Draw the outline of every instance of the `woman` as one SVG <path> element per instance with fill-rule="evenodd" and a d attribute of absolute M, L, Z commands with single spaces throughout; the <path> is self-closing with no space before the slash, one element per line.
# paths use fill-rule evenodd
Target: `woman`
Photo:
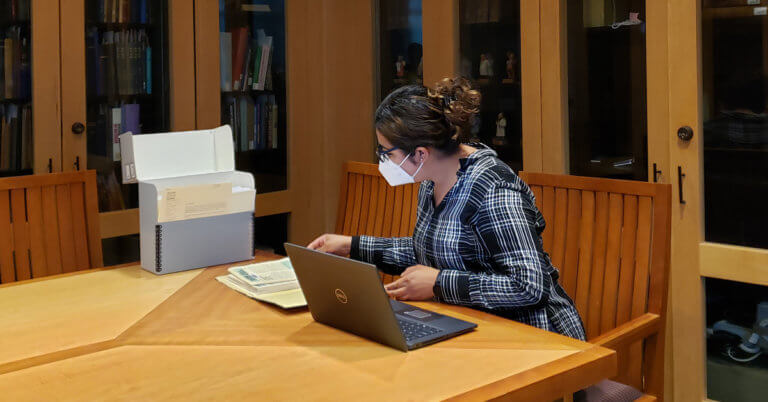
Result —
<path fill-rule="evenodd" d="M 472 307 L 544 329 L 583 340 L 585 336 L 582 322 L 571 300 L 557 281 L 558 273 L 543 250 L 541 235 L 546 223 L 535 205 L 533 193 L 492 150 L 483 144 L 464 144 L 460 141 L 467 133 L 480 104 L 480 93 L 471 89 L 466 79 L 443 79 L 434 92 L 418 84 L 402 87 L 390 94 L 378 107 L 375 117 L 376 134 L 379 144 L 380 171 L 391 185 L 420 182 L 417 221 L 413 237 L 401 238 L 354 237 L 326 234 L 309 243 L 311 248 L 372 263 L 387 274 L 401 275 L 400 279 L 385 286 L 387 293 L 398 300 L 421 300 L 434 299 L 442 302 Z"/>

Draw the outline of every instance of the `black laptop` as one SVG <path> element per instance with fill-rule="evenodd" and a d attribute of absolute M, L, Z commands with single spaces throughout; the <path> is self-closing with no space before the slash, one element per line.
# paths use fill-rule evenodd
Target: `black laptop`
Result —
<path fill-rule="evenodd" d="M 319 322 L 375 341 L 405 351 L 416 349 L 467 332 L 475 328 L 476 324 L 418 308 L 390 299 L 384 289 L 377 270 L 374 265 L 310 249 L 289 243 L 284 244 L 313 318 Z"/>

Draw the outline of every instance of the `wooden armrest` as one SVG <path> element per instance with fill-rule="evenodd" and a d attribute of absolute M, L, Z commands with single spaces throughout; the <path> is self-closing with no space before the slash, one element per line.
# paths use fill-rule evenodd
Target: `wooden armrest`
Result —
<path fill-rule="evenodd" d="M 660 316 L 652 313 L 646 313 L 616 328 L 588 341 L 596 345 L 616 350 L 622 347 L 643 339 L 656 332 L 658 332 L 660 324 Z"/>
<path fill-rule="evenodd" d="M 657 401 L 657 398 L 654 396 L 646 394 L 639 398 L 634 401 L 637 402 L 653 402 Z"/>

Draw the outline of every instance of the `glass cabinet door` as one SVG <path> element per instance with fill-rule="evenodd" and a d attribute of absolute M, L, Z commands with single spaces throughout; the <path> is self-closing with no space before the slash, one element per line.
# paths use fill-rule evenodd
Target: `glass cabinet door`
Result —
<path fill-rule="evenodd" d="M 221 124 L 228 124 L 232 129 L 236 154 L 235 169 L 253 173 L 258 194 L 287 189 L 286 85 L 285 22 L 285 5 L 283 0 L 266 0 L 255 2 L 248 2 L 237 0 L 219 0 L 220 77 L 221 97 Z"/>
<path fill-rule="evenodd" d="M 377 89 L 379 93 L 379 101 L 385 97 L 395 89 L 401 86 L 411 84 L 423 84 L 423 65 L 422 58 L 423 54 L 422 39 L 422 0 L 379 0 L 378 32 L 379 49 L 379 84 Z"/>
<path fill-rule="evenodd" d="M 138 208 L 138 190 L 136 185 L 122 185 L 120 146 L 118 136 L 129 131 L 135 134 L 168 132 L 170 128 L 169 120 L 168 43 L 168 1 L 132 0 L 85 0 L 85 76 L 87 120 L 85 126 L 87 138 L 87 168 L 97 170 L 99 210 L 103 212 L 134 208 Z"/>
<path fill-rule="evenodd" d="M 749 6 L 744 2 L 703 0 L 701 17 L 702 39 L 701 59 L 702 63 L 703 177 L 704 235 L 710 249 L 733 250 L 752 255 L 755 262 L 763 261 L 768 244 L 768 147 L 768 18 L 765 5 Z M 764 286 L 768 281 L 758 276 L 739 274 L 748 267 L 732 259 L 717 269 L 733 273 L 735 281 L 706 279 L 707 369 L 708 398 L 718 400 L 755 401 L 764 399 L 767 391 L 768 357 L 768 289 Z"/>
<path fill-rule="evenodd" d="M 460 46 L 459 74 L 472 80 L 473 86 L 481 92 L 482 96 L 480 112 L 472 129 L 472 137 L 494 148 L 501 159 L 516 171 L 522 170 L 522 114 L 520 64 L 521 46 L 520 1 L 459 0 Z"/>
<path fill-rule="evenodd" d="M 33 170 L 34 146 L 32 121 L 32 86 L 31 19 L 30 0 L 0 0 L 0 177 L 31 174 Z"/>
<path fill-rule="evenodd" d="M 570 173 L 575 175 L 640 180 L 645 181 L 648 177 L 647 168 L 648 150 L 646 93 L 646 63 L 645 0 L 590 1 L 586 0 L 567 1 L 567 48 Z"/>

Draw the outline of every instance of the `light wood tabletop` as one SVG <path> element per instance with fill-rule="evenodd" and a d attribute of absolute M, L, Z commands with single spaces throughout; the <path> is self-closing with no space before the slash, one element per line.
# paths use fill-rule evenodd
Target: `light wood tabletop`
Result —
<path fill-rule="evenodd" d="M 214 277 L 225 274 L 227 266 L 156 276 L 134 266 L 98 271 L 0 287 L 0 388 L 7 400 L 230 400 L 253 399 L 282 400 L 312 399 L 335 400 L 361 399 L 408 400 L 472 399 L 553 400 L 616 374 L 616 352 L 468 308 L 428 302 L 413 303 L 417 306 L 479 324 L 475 331 L 423 348 L 405 353 L 314 322 L 306 308 L 287 311 L 249 299 L 217 282 Z M 257 260 L 273 259 L 274 255 L 258 254 Z"/>

